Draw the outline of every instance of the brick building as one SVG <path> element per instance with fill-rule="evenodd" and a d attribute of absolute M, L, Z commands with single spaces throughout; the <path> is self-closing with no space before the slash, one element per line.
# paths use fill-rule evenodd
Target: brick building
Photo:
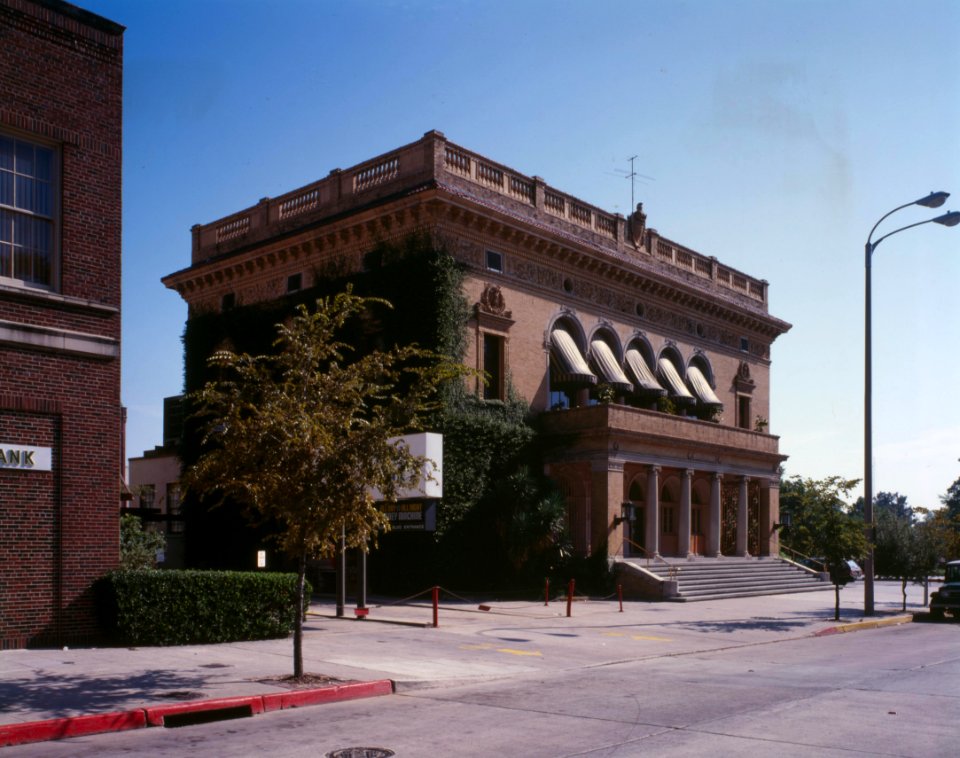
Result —
<path fill-rule="evenodd" d="M 0 265 L 0 644 L 3 648 L 84 639 L 96 631 L 90 588 L 93 581 L 118 563 L 118 512 L 122 463 L 122 412 L 120 400 L 122 26 L 59 0 L 0 0 Z"/>
<path fill-rule="evenodd" d="M 132 495 L 131 500 L 125 504 L 124 511 L 134 513 L 140 517 L 147 528 L 162 532 L 166 541 L 163 560 L 159 563 L 162 568 L 184 568 L 183 522 L 180 507 L 180 485 L 181 463 L 179 455 L 183 425 L 184 397 L 179 395 L 164 399 L 163 444 L 138 456 L 129 458 L 127 483 Z"/>
<path fill-rule="evenodd" d="M 193 228 L 192 265 L 163 279 L 188 302 L 190 318 L 248 304 L 276 300 L 316 283 L 334 260 L 339 269 L 363 271 L 376 244 L 423 231 L 442 241 L 467 271 L 462 292 L 472 306 L 466 362 L 490 375 L 489 384 L 472 388 L 487 401 L 503 399 L 511 386 L 538 413 L 543 432 L 564 444 L 555 446 L 545 466 L 568 500 L 568 520 L 575 548 L 583 555 L 606 549 L 612 558 L 777 555 L 780 453 L 778 437 L 768 433 L 771 343 L 791 327 L 768 312 L 768 284 L 660 235 L 648 226 L 641 206 L 628 218 L 610 213 L 448 141 L 435 130 L 412 143 L 277 198 L 269 198 L 225 218 Z"/>

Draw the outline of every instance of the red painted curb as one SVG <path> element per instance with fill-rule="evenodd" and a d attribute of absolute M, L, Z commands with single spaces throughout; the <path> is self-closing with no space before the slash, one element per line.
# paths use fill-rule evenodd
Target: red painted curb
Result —
<path fill-rule="evenodd" d="M 0 747 L 10 746 L 94 734 L 150 727 L 162 727 L 166 717 L 221 710 L 225 711 L 249 708 L 250 716 L 279 710 L 391 694 L 395 691 L 392 680 L 376 680 L 369 682 L 357 682 L 312 689 L 257 695 L 191 701 L 119 712 L 86 715 L 4 725 L 0 725 Z"/>
<path fill-rule="evenodd" d="M 395 691 L 392 680 L 377 680 L 370 682 L 360 682 L 303 690 L 294 690 L 289 692 L 268 694 L 263 696 L 264 711 L 269 712 L 284 709 L 391 694 Z"/>
<path fill-rule="evenodd" d="M 0 725 L 0 746 L 10 746 L 93 734 L 142 728 L 147 725 L 145 711 L 140 709 L 129 711 L 60 718 L 16 724 Z"/>
<path fill-rule="evenodd" d="M 219 710 L 237 709 L 249 707 L 251 716 L 264 712 L 263 695 L 247 696 L 190 701 L 160 706 L 149 707 L 145 709 L 148 726 L 164 726 L 164 719 L 170 716 Z"/>

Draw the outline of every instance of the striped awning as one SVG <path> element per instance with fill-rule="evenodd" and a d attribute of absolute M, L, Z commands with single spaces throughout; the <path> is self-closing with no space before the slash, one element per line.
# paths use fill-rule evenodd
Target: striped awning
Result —
<path fill-rule="evenodd" d="M 633 379 L 635 385 L 638 390 L 653 393 L 660 395 L 665 395 L 666 391 L 659 383 L 640 352 L 635 349 L 630 349 L 626 351 L 625 362 Z"/>
<path fill-rule="evenodd" d="M 580 387 L 597 384 L 597 378 L 590 368 L 570 334 L 562 329 L 554 329 L 551 333 L 551 384 L 558 387 L 567 386 L 576 386 Z"/>
<path fill-rule="evenodd" d="M 609 345 L 602 340 L 593 340 L 591 344 L 591 355 L 594 362 L 605 382 L 613 386 L 616 390 L 626 393 L 632 393 L 634 389 L 633 385 L 623 371 L 616 359 Z"/>
<path fill-rule="evenodd" d="M 697 366 L 692 365 L 687 368 L 687 377 L 694 392 L 701 404 L 709 406 L 722 407 L 722 404 L 710 385 L 707 379 Z"/>
<path fill-rule="evenodd" d="M 690 392 L 685 385 L 672 361 L 667 358 L 660 358 L 658 361 L 658 373 L 660 377 L 664 382 L 672 399 L 682 402 L 695 402 L 695 398 Z"/>

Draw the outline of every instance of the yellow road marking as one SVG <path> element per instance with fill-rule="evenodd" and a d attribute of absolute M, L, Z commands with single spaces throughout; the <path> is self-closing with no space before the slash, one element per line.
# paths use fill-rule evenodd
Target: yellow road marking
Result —
<path fill-rule="evenodd" d="M 520 656 L 525 656 L 542 657 L 541 651 L 529 651 L 506 648 L 495 648 L 493 644 L 487 643 L 480 643 L 478 644 L 468 644 L 460 645 L 458 649 L 465 650 L 494 650 L 497 652 Z"/>
<path fill-rule="evenodd" d="M 649 635 L 631 635 L 630 638 L 639 641 L 645 640 L 652 641 L 663 641 L 665 642 L 672 641 L 671 638 Z M 619 632 L 604 632 L 602 636 L 613 637 L 623 637 L 627 636 L 626 634 Z"/>

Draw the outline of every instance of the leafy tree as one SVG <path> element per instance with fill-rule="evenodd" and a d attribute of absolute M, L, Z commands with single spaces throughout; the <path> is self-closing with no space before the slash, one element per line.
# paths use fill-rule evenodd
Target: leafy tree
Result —
<path fill-rule="evenodd" d="M 948 515 L 951 520 L 956 520 L 960 525 L 960 478 L 957 478 L 949 488 L 946 494 L 941 497 L 941 501 L 945 508 Z"/>
<path fill-rule="evenodd" d="M 879 492 L 874 496 L 873 509 L 875 518 L 882 512 L 890 512 L 898 518 L 906 518 L 912 522 L 914 517 L 913 508 L 907 505 L 907 497 L 899 493 Z M 853 515 L 863 518 L 864 512 L 864 498 L 859 496 L 852 510 Z"/>
<path fill-rule="evenodd" d="M 367 317 L 373 309 L 391 307 L 385 300 L 355 296 L 349 287 L 345 293 L 317 300 L 314 311 L 301 304 L 286 323 L 278 325 L 273 354 L 253 355 L 219 351 L 209 359 L 221 375 L 191 396 L 203 425 L 203 453 L 185 472 L 182 482 L 196 495 L 238 502 L 253 516 L 277 525 L 279 546 L 297 563 L 298 599 L 303 608 L 306 562 L 312 556 L 331 556 L 340 548 L 357 547 L 364 550 L 390 524 L 375 504 L 371 491 L 379 490 L 387 501 L 395 498 L 400 489 L 416 485 L 424 461 L 390 440 L 421 428 L 424 417 L 439 407 L 441 387 L 463 377 L 465 368 L 416 345 L 366 352 L 358 358 L 340 336 L 350 320 Z M 303 677 L 302 614 L 297 614 L 294 637 L 294 678 Z"/>
<path fill-rule="evenodd" d="M 939 534 L 942 560 L 950 560 L 960 557 L 960 477 L 950 487 L 945 495 L 940 498 L 944 508 L 931 513 L 932 521 Z"/>
<path fill-rule="evenodd" d="M 120 568 L 127 570 L 139 570 L 156 568 L 157 553 L 165 548 L 165 538 L 162 533 L 148 530 L 144 530 L 140 518 L 132 513 L 122 514 L 120 521 Z"/>
<path fill-rule="evenodd" d="M 828 566 L 835 591 L 835 619 L 839 621 L 839 590 L 849 579 L 849 572 L 843 570 L 847 559 L 861 560 L 868 548 L 862 521 L 852 516 L 846 499 L 859 480 L 847 480 L 834 476 L 820 480 L 806 479 L 795 476 L 782 482 L 780 494 L 780 513 L 791 515 L 791 526 L 785 529 L 781 536 L 783 543 L 789 548 L 804 555 L 822 557 Z"/>
<path fill-rule="evenodd" d="M 916 519 L 913 514 L 925 515 L 924 509 L 910 509 L 901 512 L 894 509 L 881 509 L 876 512 L 875 573 L 881 576 L 896 577 L 900 579 L 904 611 L 906 607 L 906 588 L 909 581 L 922 582 L 936 567 L 939 561 L 939 535 L 929 522 Z"/>

